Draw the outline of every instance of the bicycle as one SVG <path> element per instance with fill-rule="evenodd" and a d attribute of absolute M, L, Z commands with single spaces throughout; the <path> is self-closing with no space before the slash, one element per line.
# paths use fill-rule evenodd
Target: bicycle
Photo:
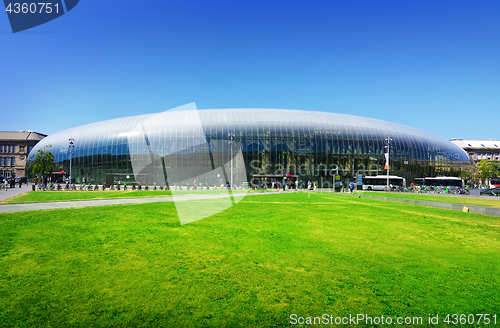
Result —
<path fill-rule="evenodd" d="M 47 189 L 45 185 L 40 183 L 41 184 L 38 184 L 36 189 L 38 190 L 36 191 L 46 191 Z"/>

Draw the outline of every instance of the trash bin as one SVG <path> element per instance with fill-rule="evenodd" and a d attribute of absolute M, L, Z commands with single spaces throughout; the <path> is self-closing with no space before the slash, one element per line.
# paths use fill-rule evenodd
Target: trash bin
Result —
<path fill-rule="evenodd" d="M 32 184 L 32 191 L 35 191 L 35 186 L 36 185 Z"/>

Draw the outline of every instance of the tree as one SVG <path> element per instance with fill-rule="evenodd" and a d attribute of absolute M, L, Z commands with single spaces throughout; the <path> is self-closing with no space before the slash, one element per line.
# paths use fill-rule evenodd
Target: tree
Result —
<path fill-rule="evenodd" d="M 45 173 L 50 174 L 55 171 L 56 167 L 54 160 L 54 155 L 48 149 L 53 146 L 49 144 L 44 147 L 43 149 L 39 149 L 35 156 L 35 158 L 28 168 L 30 169 L 32 173 L 38 175 L 42 183 L 46 183 L 43 178 Z"/>
<path fill-rule="evenodd" d="M 500 176 L 500 163 L 495 161 L 490 161 L 486 159 L 483 159 L 476 164 L 476 168 L 477 176 L 479 179 L 484 181 L 491 178 Z"/>

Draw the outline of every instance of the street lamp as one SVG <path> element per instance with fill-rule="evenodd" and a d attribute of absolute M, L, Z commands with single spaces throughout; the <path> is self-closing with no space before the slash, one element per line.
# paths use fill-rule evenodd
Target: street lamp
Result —
<path fill-rule="evenodd" d="M 233 146 L 235 135 L 234 133 L 229 133 L 229 136 L 231 148 L 231 171 L 230 176 L 231 174 L 230 181 L 230 188 L 232 191 L 233 187 Z"/>
<path fill-rule="evenodd" d="M 70 170 L 69 179 L 69 183 L 71 186 L 72 174 L 72 155 L 74 148 L 74 138 L 70 137 L 69 140 L 69 144 L 68 148 L 70 156 Z"/>
<path fill-rule="evenodd" d="M 389 170 L 390 172 L 389 165 L 390 147 L 390 142 L 393 140 L 389 137 L 388 136 L 385 140 L 387 141 L 387 146 L 384 147 L 387 148 L 387 153 L 385 154 L 386 158 L 385 170 L 386 168 L 387 170 L 387 191 L 389 191 Z"/>

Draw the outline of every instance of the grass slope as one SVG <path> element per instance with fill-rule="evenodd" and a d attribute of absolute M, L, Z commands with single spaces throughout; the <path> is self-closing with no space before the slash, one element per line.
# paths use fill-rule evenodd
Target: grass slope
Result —
<path fill-rule="evenodd" d="M 291 314 L 302 316 L 319 316 L 325 313 L 337 316 L 362 313 L 389 316 L 422 316 L 426 320 L 429 314 L 441 313 L 439 326 L 444 326 L 441 315 L 448 313 L 497 313 L 500 294 L 500 219 L 488 216 L 329 194 L 294 193 L 249 197 L 224 212 L 191 224 L 180 226 L 172 203 L 150 204 L 0 214 L 0 321 L 4 326 L 83 327 L 178 326 L 211 327 L 288 326 Z"/>
<path fill-rule="evenodd" d="M 369 195 L 374 196 L 396 198 L 429 201 L 451 203 L 457 204 L 472 205 L 492 207 L 500 208 L 500 198 L 492 197 L 490 199 L 480 198 L 476 198 L 465 196 L 441 195 L 436 195 L 420 193 L 389 192 L 365 191 L 356 193 L 363 195 Z"/>

